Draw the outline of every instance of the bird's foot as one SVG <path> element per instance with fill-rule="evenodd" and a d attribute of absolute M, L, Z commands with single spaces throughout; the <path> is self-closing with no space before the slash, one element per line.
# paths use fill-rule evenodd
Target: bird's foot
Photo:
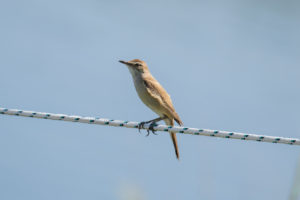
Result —
<path fill-rule="evenodd" d="M 145 136 L 149 136 L 150 135 L 150 131 L 152 131 L 153 134 L 156 135 L 158 135 L 154 132 L 156 132 L 154 129 L 155 125 L 156 126 L 158 125 L 154 122 L 153 121 L 150 125 L 148 130 L 147 131 L 148 134 Z"/>
<path fill-rule="evenodd" d="M 156 122 L 146 121 L 147 122 L 142 122 L 138 125 L 138 129 L 141 134 L 140 130 L 144 128 L 144 125 L 150 123 L 149 128 L 148 130 L 147 128 L 147 135 L 145 136 L 149 136 L 150 134 L 150 132 L 151 130 L 154 135 L 158 135 L 154 132 L 156 132 L 154 129 L 155 126 L 157 126 Z"/>
<path fill-rule="evenodd" d="M 148 122 L 143 122 L 139 123 L 138 127 L 139 133 L 141 133 L 140 130 L 145 127 L 143 126 Z"/>

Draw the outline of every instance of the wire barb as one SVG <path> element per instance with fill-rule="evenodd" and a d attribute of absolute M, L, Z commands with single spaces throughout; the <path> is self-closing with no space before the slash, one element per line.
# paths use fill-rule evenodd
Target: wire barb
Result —
<path fill-rule="evenodd" d="M 217 137 L 234 139 L 247 140 L 257 141 L 261 142 L 278 143 L 294 145 L 300 145 L 300 139 L 296 138 L 288 138 L 271 136 L 263 135 L 250 134 L 234 132 L 214 130 L 183 127 L 162 125 L 153 126 L 153 131 L 159 131 L 179 133 L 186 134 L 199 135 Z M 59 114 L 29 111 L 13 109 L 9 109 L 0 107 L 0 114 L 9 115 L 37 118 L 46 119 L 66 121 L 102 125 L 132 128 L 139 128 L 140 122 L 135 122 L 109 119 L 101 118 L 76 116 L 74 115 Z M 150 125 L 146 124 L 141 129 L 151 130 Z"/>

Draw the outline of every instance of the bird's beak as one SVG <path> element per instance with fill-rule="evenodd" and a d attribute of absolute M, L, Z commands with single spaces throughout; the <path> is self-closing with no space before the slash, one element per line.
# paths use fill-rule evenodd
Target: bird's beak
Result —
<path fill-rule="evenodd" d="M 118 61 L 123 64 L 127 64 L 128 66 L 129 63 L 125 61 L 121 60 Z"/>

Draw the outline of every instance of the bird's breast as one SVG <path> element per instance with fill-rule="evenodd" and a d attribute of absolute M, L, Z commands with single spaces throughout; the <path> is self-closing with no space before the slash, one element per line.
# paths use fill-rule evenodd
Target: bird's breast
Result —
<path fill-rule="evenodd" d="M 149 104 L 149 99 L 150 101 L 151 97 L 146 87 L 142 78 L 135 78 L 134 81 L 135 88 L 141 100 L 147 105 Z"/>
<path fill-rule="evenodd" d="M 136 91 L 137 91 L 138 95 L 144 104 L 150 108 L 152 110 L 159 115 L 161 115 L 161 106 L 159 102 L 149 93 L 149 91 L 144 83 L 144 80 L 140 77 L 135 77 L 134 79 L 134 83 Z"/>

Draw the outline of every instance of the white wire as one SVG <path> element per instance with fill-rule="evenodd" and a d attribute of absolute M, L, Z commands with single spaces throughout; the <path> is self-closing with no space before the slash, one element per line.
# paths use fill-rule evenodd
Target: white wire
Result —
<path fill-rule="evenodd" d="M 154 127 L 154 131 L 161 131 L 178 133 L 187 134 L 208 136 L 225 138 L 245 140 L 249 140 L 263 142 L 278 143 L 294 145 L 300 145 L 300 139 L 296 138 L 288 138 L 271 136 L 263 135 L 251 134 L 234 132 L 214 130 L 184 127 L 160 125 Z M 0 114 L 9 115 L 38 118 L 56 120 L 75 122 L 92 124 L 112 126 L 132 128 L 138 128 L 139 122 L 116 120 L 101 118 L 89 117 L 85 117 L 74 115 L 70 115 L 49 113 L 30 111 L 2 108 L 0 106 Z M 147 123 L 143 129 L 149 129 L 149 125 Z"/>

